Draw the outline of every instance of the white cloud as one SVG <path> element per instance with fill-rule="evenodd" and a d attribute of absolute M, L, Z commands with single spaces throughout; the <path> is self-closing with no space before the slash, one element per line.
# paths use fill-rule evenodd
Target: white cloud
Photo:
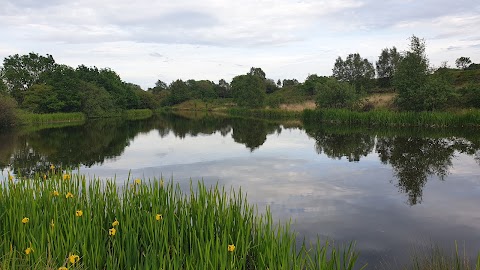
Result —
<path fill-rule="evenodd" d="M 330 75 L 334 60 L 338 55 L 345 56 L 349 53 L 358 52 L 371 61 L 375 61 L 382 48 L 394 46 L 404 50 L 408 44 L 407 38 L 413 34 L 427 39 L 427 51 L 434 65 L 446 60 L 452 63 L 458 56 L 470 56 L 474 62 L 480 62 L 474 57 L 479 54 L 477 27 L 480 23 L 479 14 L 480 4 L 474 0 L 444 1 L 396 1 L 352 0 L 330 1 L 297 0 L 193 1 L 163 1 L 89 0 L 76 2 L 53 0 L 38 1 L 26 0 L 6 0 L 0 8 L 0 58 L 17 53 L 35 52 L 52 54 L 58 62 L 75 66 L 82 64 L 109 67 L 118 72 L 123 79 L 146 87 L 152 86 L 157 79 L 168 81 L 178 78 L 185 79 L 208 79 L 216 81 L 222 78 L 229 80 L 236 75 L 246 73 L 251 66 L 262 67 L 272 79 L 296 78 L 302 80 L 309 74 Z M 153 57 L 158 53 L 163 57 Z"/>

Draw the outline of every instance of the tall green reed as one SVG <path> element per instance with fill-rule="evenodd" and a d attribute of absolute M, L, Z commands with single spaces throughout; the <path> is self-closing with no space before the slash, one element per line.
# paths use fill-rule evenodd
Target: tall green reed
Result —
<path fill-rule="evenodd" d="M 273 221 L 269 208 L 264 214 L 259 214 L 255 206 L 249 205 L 244 194 L 232 189 L 228 191 L 219 186 L 206 187 L 202 182 L 190 185 L 190 193 L 185 193 L 172 180 L 165 184 L 163 179 L 144 180 L 130 179 L 122 186 L 117 186 L 115 180 L 86 179 L 84 175 L 58 170 L 52 166 L 49 172 L 27 179 L 19 177 L 4 180 L 0 186 L 0 269 L 32 268 L 37 269 L 66 267 L 73 269 L 353 269 L 358 256 L 353 245 L 343 249 L 327 243 L 308 246 L 304 244 L 297 251 L 295 234 L 291 231 L 289 223 L 281 224 Z"/>

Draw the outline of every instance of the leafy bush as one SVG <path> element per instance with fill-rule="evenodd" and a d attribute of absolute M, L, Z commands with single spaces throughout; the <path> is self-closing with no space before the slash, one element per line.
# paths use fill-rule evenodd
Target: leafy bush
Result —
<path fill-rule="evenodd" d="M 351 108 L 358 99 L 358 97 L 353 86 L 345 82 L 340 82 L 334 79 L 329 79 L 325 83 L 317 85 L 318 92 L 316 100 L 316 105 L 321 108 Z"/>
<path fill-rule="evenodd" d="M 0 127 L 10 126 L 14 124 L 16 119 L 15 114 L 16 105 L 17 105 L 14 99 L 8 96 L 0 94 Z"/>
<path fill-rule="evenodd" d="M 467 107 L 480 108 L 480 86 L 476 85 L 469 85 L 467 86 L 462 88 L 458 90 L 460 97 L 459 96 L 460 103 L 463 107 Z"/>

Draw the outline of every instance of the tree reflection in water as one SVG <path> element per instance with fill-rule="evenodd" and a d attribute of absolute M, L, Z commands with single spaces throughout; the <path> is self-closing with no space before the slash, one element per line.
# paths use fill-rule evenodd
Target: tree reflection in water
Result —
<path fill-rule="evenodd" d="M 30 176 L 37 172 L 48 173 L 50 164 L 72 168 L 82 165 L 89 167 L 95 164 L 101 164 L 106 160 L 120 156 L 133 139 L 139 134 L 156 130 L 161 138 L 172 134 L 178 138 L 194 137 L 203 134 L 213 134 L 218 133 L 222 136 L 231 136 L 235 142 L 245 145 L 252 152 L 261 147 L 265 142 L 269 134 L 281 134 L 282 128 L 279 124 L 260 120 L 211 116 L 182 116 L 171 114 L 166 114 L 139 121 L 128 121 L 120 119 L 113 119 L 89 121 L 82 125 L 78 125 L 29 131 L 15 130 L 0 133 L 0 168 L 10 167 L 17 175 Z M 333 159 L 340 159 L 344 157 L 350 162 L 359 162 L 368 155 L 376 153 L 382 163 L 391 165 L 399 190 L 408 195 L 408 204 L 413 205 L 422 202 L 422 191 L 429 178 L 435 176 L 442 180 L 446 178 L 452 165 L 452 159 L 458 153 L 464 153 L 473 156 L 480 166 L 480 136 L 476 131 L 460 134 L 456 131 L 394 130 L 379 130 L 345 127 L 304 124 L 305 132 L 315 140 L 315 148 L 318 154 L 323 154 Z"/>

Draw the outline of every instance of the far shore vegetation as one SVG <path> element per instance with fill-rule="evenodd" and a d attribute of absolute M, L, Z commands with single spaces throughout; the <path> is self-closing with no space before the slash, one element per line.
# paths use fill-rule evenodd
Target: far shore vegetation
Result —
<path fill-rule="evenodd" d="M 0 69 L 0 127 L 33 123 L 80 121 L 90 118 L 123 117 L 130 119 L 145 118 L 157 111 L 172 110 L 209 111 L 226 113 L 236 116 L 249 116 L 267 118 L 302 118 L 310 121 L 364 125 L 421 126 L 480 126 L 480 64 L 473 63 L 469 57 L 463 56 L 457 58 L 454 69 L 444 62 L 438 68 L 431 65 L 426 54 L 426 42 L 422 39 L 412 35 L 407 51 L 398 51 L 395 46 L 381 50 L 377 61 L 373 63 L 358 53 L 338 57 L 333 65 L 332 76 L 322 76 L 312 73 L 302 83 L 294 78 L 270 79 L 260 67 L 253 67 L 246 73 L 234 77 L 230 83 L 223 79 L 216 82 L 205 80 L 176 80 L 168 84 L 158 79 L 153 88 L 143 89 L 137 85 L 123 81 L 116 72 L 108 68 L 89 67 L 82 65 L 75 68 L 57 63 L 51 55 L 40 55 L 33 52 L 25 55 L 11 55 L 5 58 Z M 303 113 L 303 109 L 314 110 Z"/>

